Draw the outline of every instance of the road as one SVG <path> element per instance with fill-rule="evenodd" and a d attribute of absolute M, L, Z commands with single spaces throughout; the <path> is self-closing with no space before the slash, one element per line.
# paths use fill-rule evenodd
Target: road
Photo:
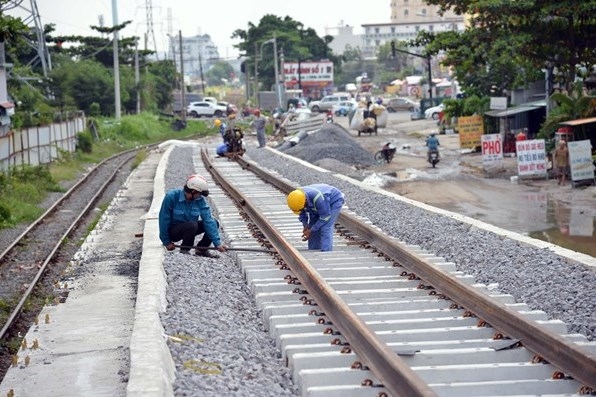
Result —
<path fill-rule="evenodd" d="M 436 121 L 428 120 L 411 121 L 409 112 L 396 112 L 388 115 L 387 128 L 379 128 L 378 135 L 364 135 L 359 137 L 355 130 L 349 129 L 347 117 L 335 117 L 335 122 L 346 128 L 363 147 L 372 153 L 378 151 L 386 142 L 392 142 L 399 148 L 393 162 L 379 167 L 372 172 L 388 175 L 386 189 L 415 200 L 477 219 L 500 227 L 554 243 L 573 250 L 596 256 L 596 248 L 593 242 L 596 237 L 596 187 L 572 188 L 570 184 L 558 186 L 554 180 L 528 180 L 512 182 L 511 177 L 517 174 L 516 158 L 504 158 L 505 168 L 502 172 L 487 175 L 482 168 L 482 156 L 477 153 L 467 153 L 460 150 L 458 135 L 439 135 L 442 159 L 435 170 L 426 162 L 426 151 L 424 140 L 432 130 L 437 128 Z"/>

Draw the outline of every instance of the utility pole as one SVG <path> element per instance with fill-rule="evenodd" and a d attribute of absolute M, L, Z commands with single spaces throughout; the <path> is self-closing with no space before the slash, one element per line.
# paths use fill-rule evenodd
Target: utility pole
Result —
<path fill-rule="evenodd" d="M 120 89 L 119 60 L 118 40 L 119 40 L 118 30 L 115 29 L 113 35 L 113 53 L 114 83 L 115 109 L 115 116 L 116 120 L 120 120 L 121 116 Z M 113 24 L 115 28 L 118 24 L 117 7 L 117 0 L 112 0 Z"/>
<path fill-rule="evenodd" d="M 198 55 L 199 61 L 199 65 L 201 81 L 201 88 L 203 96 L 204 98 L 205 94 L 205 84 L 202 65 L 202 58 L 200 49 Z"/>
<path fill-rule="evenodd" d="M 258 78 L 258 58 L 257 45 L 255 42 L 255 74 L 254 78 L 255 82 L 255 88 L 256 106 L 257 110 L 259 107 L 259 97 Z"/>
<path fill-rule="evenodd" d="M 139 86 L 140 81 L 139 66 L 138 45 L 138 40 L 135 40 L 135 75 L 136 97 L 136 113 L 140 115 L 141 109 L 140 91 Z"/>
<path fill-rule="evenodd" d="M 430 100 L 430 105 L 433 106 L 432 97 L 432 77 L 431 60 L 431 56 L 429 52 L 427 55 L 422 55 L 395 48 L 395 44 L 392 44 L 392 51 L 395 51 L 403 53 L 417 57 L 426 59 L 427 63 L 428 75 L 428 83 L 429 85 L 428 96 Z"/>
<path fill-rule="evenodd" d="M 185 92 L 186 88 L 184 78 L 184 73 L 182 43 L 182 39 L 181 30 L 179 30 L 179 40 L 180 64 L 181 86 L 181 99 L 182 103 L 181 110 L 182 120 L 186 122 L 186 97 Z"/>

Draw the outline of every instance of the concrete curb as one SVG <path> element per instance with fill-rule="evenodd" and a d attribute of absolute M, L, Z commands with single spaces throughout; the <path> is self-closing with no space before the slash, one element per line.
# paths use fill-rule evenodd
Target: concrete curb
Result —
<path fill-rule="evenodd" d="M 166 292 L 167 281 L 163 267 L 164 253 L 163 247 L 159 239 L 158 215 L 165 190 L 164 176 L 167 162 L 174 145 L 171 145 L 161 157 L 156 172 L 154 182 L 153 200 L 149 211 L 145 217 L 143 250 L 139 266 L 138 287 L 135 311 L 135 319 L 130 344 L 130 370 L 127 388 L 127 396 L 134 397 L 159 396 L 173 396 L 173 383 L 175 379 L 175 365 L 166 342 L 166 336 L 159 315 L 167 309 Z"/>

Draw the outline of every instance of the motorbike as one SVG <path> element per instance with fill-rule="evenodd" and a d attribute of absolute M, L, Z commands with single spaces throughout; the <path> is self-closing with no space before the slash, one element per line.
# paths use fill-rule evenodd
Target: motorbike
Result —
<path fill-rule="evenodd" d="M 438 164 L 440 160 L 438 150 L 434 149 L 430 151 L 428 159 L 429 163 L 431 164 L 434 169 L 437 163 Z"/>
<path fill-rule="evenodd" d="M 396 152 L 396 146 L 391 143 L 387 143 L 389 144 L 384 145 L 382 149 L 375 153 L 374 157 L 375 161 L 379 164 L 386 163 L 390 163 L 392 160 Z"/>
<path fill-rule="evenodd" d="M 331 124 L 334 122 L 333 117 L 333 113 L 330 111 L 329 110 L 326 114 L 326 118 L 325 122 Z"/>

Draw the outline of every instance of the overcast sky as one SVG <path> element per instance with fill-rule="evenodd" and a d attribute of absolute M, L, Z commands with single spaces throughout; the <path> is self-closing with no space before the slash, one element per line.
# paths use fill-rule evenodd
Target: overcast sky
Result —
<path fill-rule="evenodd" d="M 171 30 L 176 36 L 180 30 L 183 36 L 190 36 L 198 34 L 209 34 L 219 49 L 220 56 L 225 58 L 236 57 L 238 52 L 231 46 L 238 43 L 231 39 L 232 32 L 238 29 L 247 30 L 249 22 L 257 26 L 263 15 L 271 14 L 281 17 L 289 16 L 293 19 L 302 23 L 308 28 L 314 28 L 321 37 L 326 33 L 325 28 L 333 28 L 341 24 L 353 26 L 355 34 L 362 33 L 361 24 L 390 23 L 390 0 L 379 0 L 348 2 L 344 0 L 300 0 L 296 1 L 272 0 L 230 0 L 226 1 L 188 0 L 117 0 L 118 24 L 131 19 L 132 23 L 122 34 L 126 36 L 136 35 L 142 38 L 147 30 L 147 13 L 145 5 L 149 3 L 152 7 L 153 30 L 158 51 L 163 51 L 166 47 L 168 27 L 168 9 L 171 13 Z M 112 0 L 36 0 L 42 24 L 55 23 L 57 34 L 97 35 L 89 26 L 99 24 L 99 16 L 103 14 L 104 26 L 113 26 Z M 6 12 L 11 15 L 23 16 L 23 11 L 15 9 Z M 29 9 L 31 2 L 23 0 L 21 4 Z"/>

